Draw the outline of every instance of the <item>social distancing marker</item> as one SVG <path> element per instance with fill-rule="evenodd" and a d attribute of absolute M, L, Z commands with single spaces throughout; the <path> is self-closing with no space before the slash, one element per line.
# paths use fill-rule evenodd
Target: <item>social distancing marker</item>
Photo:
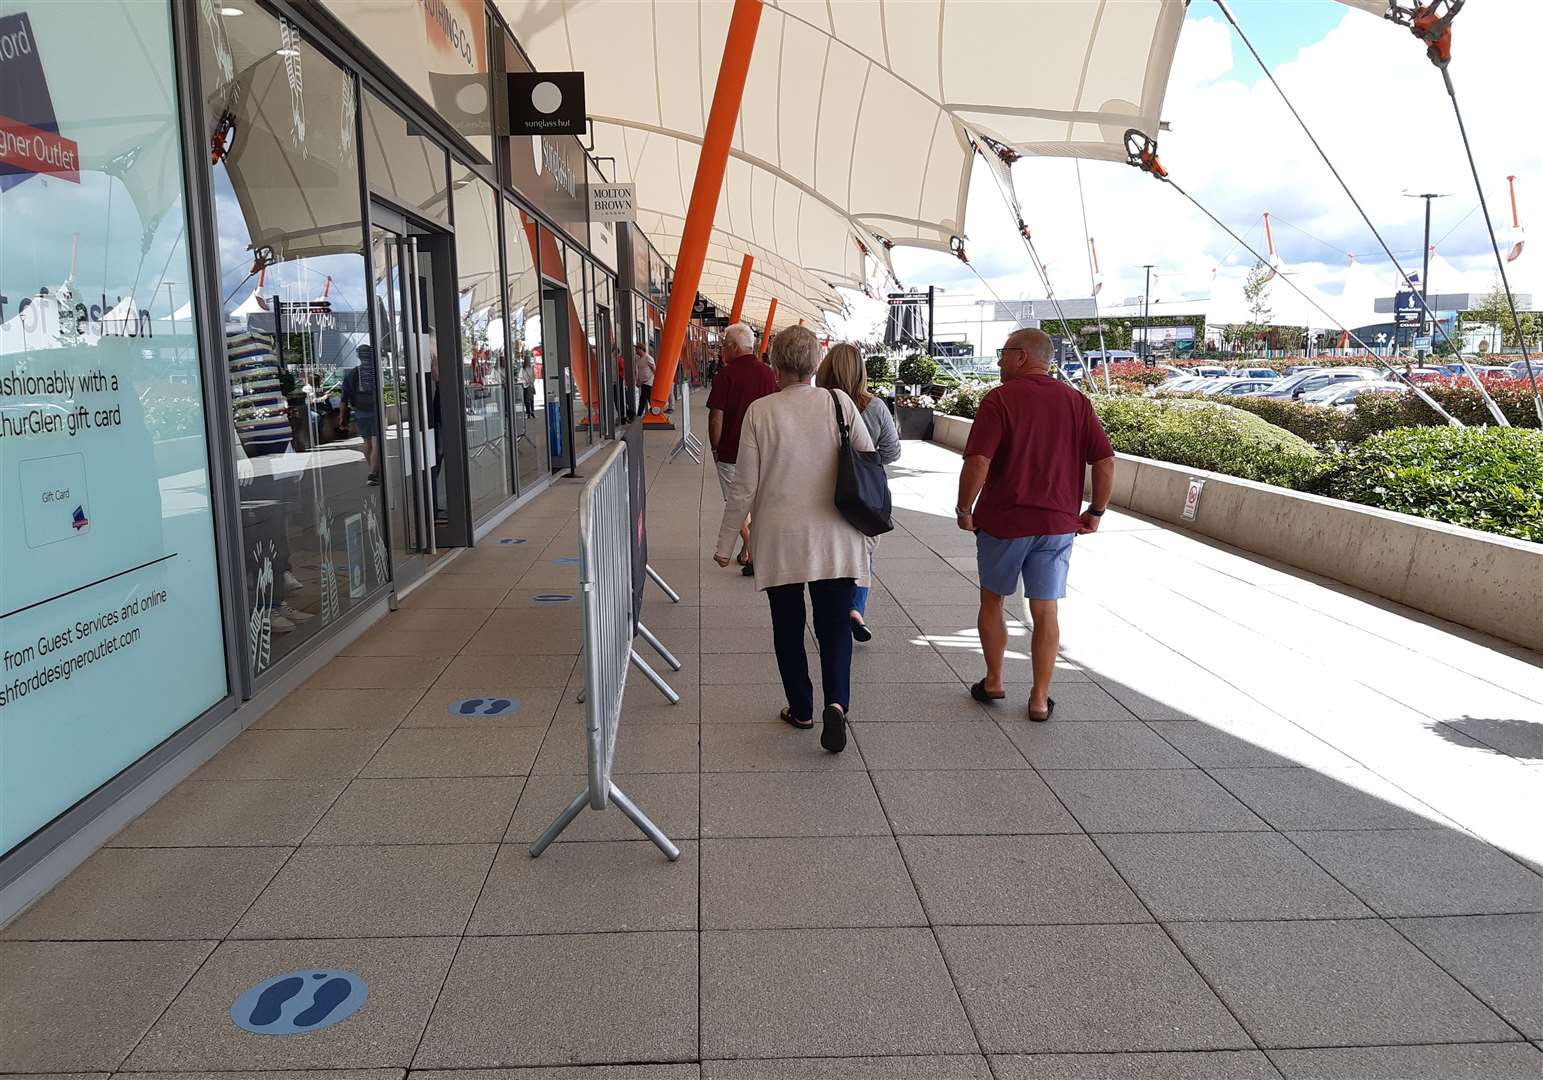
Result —
<path fill-rule="evenodd" d="M 518 710 L 521 704 L 518 700 L 502 697 L 488 696 L 464 699 L 449 703 L 449 713 L 453 716 L 470 716 L 493 717 L 508 715 Z"/>
<path fill-rule="evenodd" d="M 576 598 L 571 594 L 565 594 L 550 593 L 546 594 L 539 594 L 532 597 L 532 603 L 540 605 L 547 605 L 571 602 Z"/>
<path fill-rule="evenodd" d="M 553 560 L 560 565 L 578 565 L 581 560 L 579 556 L 562 556 Z"/>
<path fill-rule="evenodd" d="M 309 968 L 278 975 L 248 989 L 231 1005 L 230 1014 L 237 1027 L 258 1035 L 301 1035 L 335 1025 L 359 1010 L 368 998 L 368 986 L 361 977 L 351 972 Z"/>
<path fill-rule="evenodd" d="M 525 538 L 504 538 L 497 541 L 502 545 L 522 545 L 528 542 Z"/>

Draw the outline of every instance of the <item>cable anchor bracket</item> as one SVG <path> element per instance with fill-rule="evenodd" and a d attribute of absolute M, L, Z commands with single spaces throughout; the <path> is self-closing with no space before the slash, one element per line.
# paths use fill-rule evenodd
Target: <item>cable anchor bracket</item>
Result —
<path fill-rule="evenodd" d="M 1127 163 L 1148 173 L 1158 180 L 1168 180 L 1168 173 L 1161 163 L 1157 153 L 1157 145 L 1156 140 L 1137 129 L 1131 128 L 1125 133 L 1124 140 L 1127 156 Z"/>
<path fill-rule="evenodd" d="M 1400 25 L 1408 27 L 1413 35 L 1426 45 L 1427 56 L 1436 67 L 1444 70 L 1450 62 L 1452 46 L 1452 23 L 1466 0 L 1432 0 L 1407 9 L 1391 1 L 1387 18 Z"/>

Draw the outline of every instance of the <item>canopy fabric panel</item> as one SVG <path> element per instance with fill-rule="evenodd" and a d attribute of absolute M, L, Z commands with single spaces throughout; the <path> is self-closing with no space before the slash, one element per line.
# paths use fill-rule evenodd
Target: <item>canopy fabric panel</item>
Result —
<path fill-rule="evenodd" d="M 752 296 L 784 286 L 762 252 L 781 258 L 798 292 L 778 295 L 781 303 L 829 311 L 842 305 L 836 287 L 862 288 L 870 265 L 888 269 L 887 249 L 895 244 L 945 250 L 963 230 L 975 132 L 1023 153 L 1125 161 L 1124 136 L 1129 127 L 1156 134 L 1169 72 L 1186 8 L 1180 0 L 765 0 L 716 223 L 715 246 L 756 253 Z M 638 206 L 666 223 L 683 221 L 732 7 L 730 0 L 627 2 L 612 0 L 495 0 L 538 70 L 584 70 L 587 106 L 595 122 L 595 153 L 617 157 L 619 178 L 638 182 Z M 734 291 L 712 274 L 704 294 L 727 307 Z"/>

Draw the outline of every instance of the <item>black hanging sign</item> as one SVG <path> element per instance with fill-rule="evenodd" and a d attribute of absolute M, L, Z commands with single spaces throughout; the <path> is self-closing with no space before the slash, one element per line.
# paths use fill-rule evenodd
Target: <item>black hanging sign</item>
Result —
<path fill-rule="evenodd" d="M 585 135 L 587 128 L 583 72 L 519 72 L 507 74 L 508 86 L 510 136 Z"/>

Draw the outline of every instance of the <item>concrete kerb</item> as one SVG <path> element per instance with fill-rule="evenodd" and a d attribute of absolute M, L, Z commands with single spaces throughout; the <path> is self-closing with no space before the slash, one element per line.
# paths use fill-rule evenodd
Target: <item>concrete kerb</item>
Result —
<path fill-rule="evenodd" d="M 1126 509 L 1212 538 L 1269 559 L 1343 583 L 1458 624 L 1543 652 L 1543 546 L 1456 526 L 1119 453 L 1112 503 Z M 964 418 L 938 415 L 932 441 L 962 452 L 972 423 Z M 1194 521 L 1182 518 L 1191 479 L 1205 480 Z"/>

